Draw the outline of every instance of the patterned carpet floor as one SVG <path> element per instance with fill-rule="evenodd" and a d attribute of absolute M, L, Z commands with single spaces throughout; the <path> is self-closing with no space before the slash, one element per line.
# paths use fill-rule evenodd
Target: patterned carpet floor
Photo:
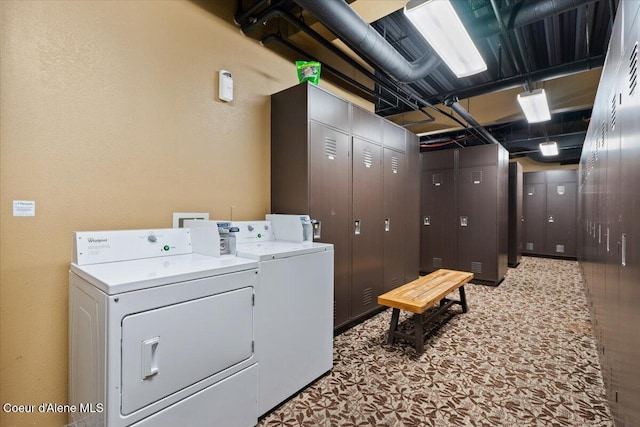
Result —
<path fill-rule="evenodd" d="M 334 365 L 331 372 L 260 420 L 259 426 L 338 426 L 342 427 L 399 426 L 614 426 L 608 410 L 586 299 L 577 262 L 528 257 L 524 257 L 517 269 L 510 269 L 504 281 L 497 287 L 470 284 L 465 287 L 470 311 L 464 315 L 456 304 L 434 324 L 426 341 L 424 354 L 417 356 L 411 344 L 401 341 L 391 346 L 386 344 L 391 309 L 379 314 L 336 337 L 334 343 Z M 403 312 L 400 319 L 405 326 L 411 323 Z"/>

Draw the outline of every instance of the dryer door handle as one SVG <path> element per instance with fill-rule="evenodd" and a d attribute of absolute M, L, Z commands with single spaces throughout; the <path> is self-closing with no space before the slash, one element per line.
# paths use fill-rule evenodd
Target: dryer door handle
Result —
<path fill-rule="evenodd" d="M 142 370 L 141 376 L 143 380 L 155 375 L 159 372 L 158 361 L 158 357 L 159 337 L 153 337 L 155 338 L 148 339 L 142 342 L 141 362 L 141 366 Z"/>

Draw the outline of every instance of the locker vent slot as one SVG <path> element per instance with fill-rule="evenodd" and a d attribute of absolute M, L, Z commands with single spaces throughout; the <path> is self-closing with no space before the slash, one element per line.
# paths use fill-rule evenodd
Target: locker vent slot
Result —
<path fill-rule="evenodd" d="M 337 155 L 337 143 L 335 139 L 333 139 L 326 137 L 325 140 L 325 154 L 330 160 L 334 160 Z"/>
<path fill-rule="evenodd" d="M 561 185 L 557 186 L 557 194 L 562 195 L 566 194 L 565 193 L 565 186 L 559 186 Z"/>
<path fill-rule="evenodd" d="M 373 161 L 373 157 L 372 153 L 369 149 L 365 148 L 363 154 L 363 158 L 364 164 L 366 168 L 370 168 L 372 165 Z"/>
<path fill-rule="evenodd" d="M 613 130 L 615 129 L 616 121 L 616 115 L 617 97 L 615 93 L 611 101 L 611 129 Z"/>
<path fill-rule="evenodd" d="M 475 184 L 479 184 L 482 182 L 483 178 L 483 171 L 472 171 L 471 175 L 472 183 Z"/>
<path fill-rule="evenodd" d="M 395 277 L 391 279 L 391 287 L 394 288 L 395 288 L 401 285 L 400 279 L 397 277 Z"/>
<path fill-rule="evenodd" d="M 363 306 L 366 306 L 371 304 L 373 299 L 373 291 L 371 287 L 364 289 L 363 294 Z"/>
<path fill-rule="evenodd" d="M 563 253 L 565 252 L 564 245 L 556 245 L 556 252 L 559 253 Z"/>
<path fill-rule="evenodd" d="M 606 122 L 605 124 L 604 120 L 601 126 L 601 131 L 600 146 L 603 147 L 604 147 L 605 140 Z"/>
<path fill-rule="evenodd" d="M 396 174 L 398 173 L 399 169 L 399 161 L 397 157 L 393 156 L 392 155 L 391 162 L 391 168 L 393 173 Z"/>
<path fill-rule="evenodd" d="M 471 271 L 476 274 L 482 274 L 482 263 L 480 262 L 472 262 L 471 265 Z"/>
<path fill-rule="evenodd" d="M 442 185 L 443 175 L 439 173 L 432 175 L 432 182 L 434 186 L 440 186 Z"/>
<path fill-rule="evenodd" d="M 527 242 L 526 245 L 526 249 L 529 250 L 534 250 L 534 244 L 530 242 Z"/>
<path fill-rule="evenodd" d="M 435 258 L 434 256 L 433 261 L 433 268 L 438 269 L 442 268 L 442 258 Z"/>
<path fill-rule="evenodd" d="M 535 193 L 535 187 L 533 186 L 528 186 L 527 189 L 527 195 L 529 196 L 533 196 Z"/>
<path fill-rule="evenodd" d="M 638 43 L 636 42 L 630 58 L 629 75 L 629 95 L 631 96 L 634 94 L 637 83 L 638 56 Z"/>

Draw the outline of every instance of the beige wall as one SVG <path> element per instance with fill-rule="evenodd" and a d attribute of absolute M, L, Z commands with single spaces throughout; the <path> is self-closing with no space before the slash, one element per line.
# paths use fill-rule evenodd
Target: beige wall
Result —
<path fill-rule="evenodd" d="M 522 165 L 523 169 L 523 173 L 531 172 L 548 170 L 567 169 L 579 169 L 579 164 L 562 165 L 559 163 L 543 163 L 535 161 L 527 157 L 521 157 L 519 158 L 511 159 L 510 162 L 518 162 Z"/>
<path fill-rule="evenodd" d="M 172 212 L 203 211 L 220 218 L 247 219 L 261 217 L 270 207 L 269 95 L 297 83 L 294 66 L 240 33 L 230 20 L 236 1 L 213 2 L 214 14 L 192 2 L 176 1 L 0 1 L 0 151 L 1 280 L 0 285 L 0 404 L 67 403 L 67 273 L 71 255 L 71 232 L 85 230 L 171 227 Z M 29 425 L 60 426 L 67 422 L 64 414 L 20 415 L 0 412 L 0 425 L 7 427 Z M 217 78 L 220 68 L 233 72 L 236 98 L 230 104 L 217 101 Z M 36 217 L 12 217 L 12 200 L 36 201 Z M 328 85 L 328 89 L 349 98 L 345 93 Z M 350 99 L 371 109 L 364 101 Z"/>

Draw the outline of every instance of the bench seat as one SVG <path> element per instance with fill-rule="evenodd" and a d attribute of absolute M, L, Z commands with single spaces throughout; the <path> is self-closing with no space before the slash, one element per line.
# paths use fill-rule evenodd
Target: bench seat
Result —
<path fill-rule="evenodd" d="M 417 354 L 422 354 L 424 350 L 424 323 L 434 318 L 454 304 L 460 304 L 464 313 L 468 311 L 464 286 L 473 279 L 473 273 L 446 269 L 440 269 L 432 273 L 428 274 L 379 296 L 378 304 L 393 308 L 391 323 L 389 333 L 388 343 L 393 344 L 396 338 L 403 338 L 414 342 Z M 400 333 L 397 329 L 400 310 L 408 311 L 415 314 L 414 318 L 415 326 L 413 334 Z M 424 312 L 440 302 L 440 308 L 424 320 Z M 453 300 L 445 297 L 457 289 L 459 290 L 460 300 Z"/>

